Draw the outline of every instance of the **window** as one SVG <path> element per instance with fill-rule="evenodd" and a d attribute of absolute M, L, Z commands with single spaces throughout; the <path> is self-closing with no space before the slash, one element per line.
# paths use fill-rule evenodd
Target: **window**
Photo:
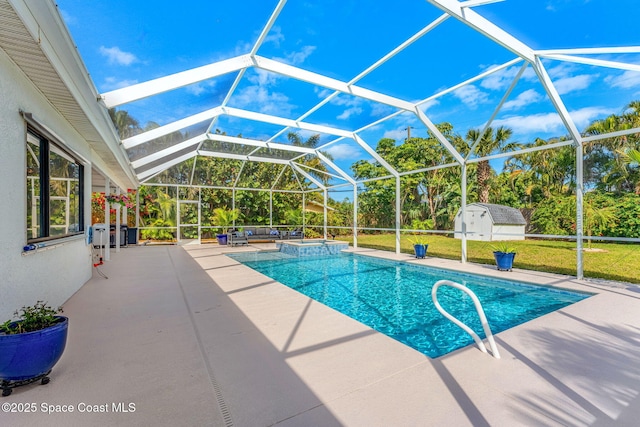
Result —
<path fill-rule="evenodd" d="M 29 243 L 39 242 L 81 233 L 84 231 L 83 208 L 83 165 L 70 153 L 54 140 L 45 136 L 30 125 L 27 128 L 27 140 L 26 144 L 27 154 L 27 239 Z"/>

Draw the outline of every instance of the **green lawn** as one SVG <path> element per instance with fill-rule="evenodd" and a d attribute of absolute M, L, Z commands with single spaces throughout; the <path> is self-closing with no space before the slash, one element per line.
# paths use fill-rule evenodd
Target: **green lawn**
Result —
<path fill-rule="evenodd" d="M 584 252 L 584 275 L 588 278 L 600 278 L 635 283 L 640 283 L 640 244 L 619 244 L 594 242 L 592 247 L 602 251 Z M 515 268 L 534 270 L 571 275 L 576 276 L 576 259 L 575 242 L 557 241 L 527 240 L 512 242 L 517 251 L 514 264 Z M 461 253 L 461 242 L 457 239 L 436 235 L 429 235 L 427 239 L 429 244 L 427 252 L 428 256 L 452 259 L 460 259 Z M 485 264 L 495 264 L 493 257 L 492 242 L 468 241 L 468 261 Z M 358 246 L 390 251 L 395 251 L 395 234 L 383 234 L 379 235 L 358 235 Z M 413 246 L 404 235 L 401 240 L 401 251 L 405 253 L 413 253 Z M 339 240 L 351 241 L 351 237 L 341 236 Z"/>

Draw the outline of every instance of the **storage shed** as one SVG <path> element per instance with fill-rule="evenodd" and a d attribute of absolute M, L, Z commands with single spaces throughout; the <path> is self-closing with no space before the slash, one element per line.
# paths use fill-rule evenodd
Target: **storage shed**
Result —
<path fill-rule="evenodd" d="M 524 240 L 526 221 L 523 215 L 518 209 L 507 206 L 494 204 L 474 203 L 468 205 L 466 209 L 467 239 L 472 240 L 492 241 L 497 240 Z M 461 210 L 459 210 L 455 219 L 455 238 L 462 238 L 462 219 Z"/>

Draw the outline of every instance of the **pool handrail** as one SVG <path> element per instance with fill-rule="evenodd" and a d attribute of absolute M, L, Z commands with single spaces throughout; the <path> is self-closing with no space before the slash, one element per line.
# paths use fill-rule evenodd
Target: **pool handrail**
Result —
<path fill-rule="evenodd" d="M 500 359 L 500 355 L 494 340 L 494 338 L 481 304 L 475 293 L 465 286 L 450 280 L 443 279 L 436 282 L 432 289 L 432 298 L 435 306 L 441 314 L 461 328 L 470 335 L 478 345 L 483 353 L 487 353 L 487 350 L 481 338 L 469 327 L 442 308 L 437 299 L 437 291 L 439 287 L 444 285 L 453 287 L 457 289 L 461 290 L 470 296 L 474 304 L 490 346 L 492 355 L 497 359 Z"/>

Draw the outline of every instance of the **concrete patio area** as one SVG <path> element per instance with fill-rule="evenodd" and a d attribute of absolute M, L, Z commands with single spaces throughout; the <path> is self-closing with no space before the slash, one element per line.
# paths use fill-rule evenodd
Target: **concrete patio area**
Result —
<path fill-rule="evenodd" d="M 498 360 L 471 346 L 434 360 L 246 267 L 223 255 L 225 251 L 242 251 L 273 248 L 269 243 L 245 248 L 228 248 L 215 245 L 157 246 L 133 246 L 112 254 L 112 260 L 100 268 L 109 279 L 95 276 L 63 306 L 70 321 L 67 349 L 52 373 L 50 384 L 19 387 L 0 403 L 33 404 L 29 413 L 0 412 L 0 424 L 8 426 L 180 425 L 189 426 L 539 426 L 637 426 L 640 415 L 640 287 L 625 284 L 584 282 L 562 276 L 533 272 L 498 272 L 490 267 L 440 259 L 411 260 L 409 256 L 369 250 L 360 251 L 372 255 L 598 293 L 594 296 L 495 336 L 502 358 Z"/>

